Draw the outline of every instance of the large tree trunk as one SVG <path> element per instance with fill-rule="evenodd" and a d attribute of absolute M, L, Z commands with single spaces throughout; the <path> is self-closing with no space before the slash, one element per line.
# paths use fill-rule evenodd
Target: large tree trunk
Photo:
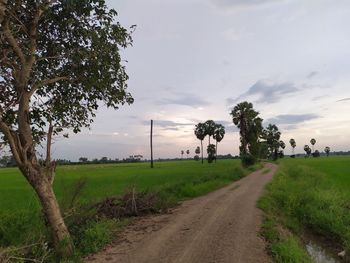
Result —
<path fill-rule="evenodd" d="M 36 172 L 36 176 L 31 177 L 33 178 L 30 182 L 38 196 L 41 204 L 43 213 L 48 224 L 50 228 L 53 241 L 57 255 L 62 258 L 66 258 L 70 257 L 73 253 L 73 246 L 69 232 L 66 226 L 63 218 L 55 195 L 50 181 L 48 176 L 41 171 L 40 172 Z M 25 174 L 26 178 L 29 174 Z"/>

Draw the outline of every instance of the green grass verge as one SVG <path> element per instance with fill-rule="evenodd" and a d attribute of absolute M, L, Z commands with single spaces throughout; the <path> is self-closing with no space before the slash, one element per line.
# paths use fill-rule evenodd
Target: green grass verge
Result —
<path fill-rule="evenodd" d="M 81 178 L 85 178 L 86 184 L 79 195 L 78 204 L 91 204 L 110 196 L 119 196 L 129 189 L 133 188 L 137 191 L 156 192 L 162 197 L 162 206 L 171 206 L 182 200 L 199 196 L 219 188 L 241 178 L 250 172 L 260 168 L 259 164 L 246 170 L 241 167 L 239 160 L 220 160 L 215 164 L 211 164 L 189 161 L 156 163 L 154 169 L 150 169 L 148 163 L 108 165 L 87 165 L 58 167 L 54 188 L 58 199 L 64 211 L 74 194 L 74 186 Z M 44 243 L 48 241 L 48 235 L 42 219 L 37 198 L 17 169 L 0 169 L 0 248 L 17 247 L 42 241 Z M 115 220 L 102 220 L 98 221 L 92 220 L 78 226 L 69 223 L 72 219 L 66 219 L 74 240 L 76 251 L 76 261 L 83 256 L 97 251 L 108 243 L 121 226 L 125 225 L 125 221 Z M 38 251 L 30 252 L 34 258 L 42 257 L 47 251 L 38 248 Z"/>
<path fill-rule="evenodd" d="M 348 251 L 350 250 L 350 194 L 349 190 L 350 184 L 350 157 L 334 157 L 332 158 L 313 158 L 307 159 L 301 158 L 281 160 L 278 171 L 271 183 L 267 186 L 267 190 L 265 194 L 259 201 L 258 206 L 264 210 L 267 218 L 264 224 L 263 231 L 264 236 L 270 243 L 270 251 L 274 259 L 278 262 L 309 262 L 308 255 L 303 251 L 303 246 L 298 240 L 297 236 L 301 236 L 305 231 L 325 237 L 332 242 L 338 243 Z M 289 229 L 294 235 L 287 236 L 280 233 L 280 226 Z"/>

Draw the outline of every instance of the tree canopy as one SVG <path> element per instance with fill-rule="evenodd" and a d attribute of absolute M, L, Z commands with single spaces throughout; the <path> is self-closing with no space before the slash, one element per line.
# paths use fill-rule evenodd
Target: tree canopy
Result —
<path fill-rule="evenodd" d="M 43 207 L 44 214 L 52 230 L 53 240 L 61 255 L 70 255 L 73 250 L 69 242 L 64 246 L 59 245 L 63 240 L 70 241 L 69 234 L 58 206 L 52 187 L 56 164 L 50 160 L 52 136 L 71 128 L 76 134 L 83 127 L 89 127 L 98 108 L 102 105 L 116 109 L 124 103 L 133 104 L 133 98 L 127 90 L 127 75 L 120 50 L 132 44 L 131 31 L 124 28 L 116 21 L 117 11 L 107 8 L 104 0 L 77 0 L 73 1 L 55 0 L 32 0 L 12 1 L 0 0 L 0 130 L 4 142 L 9 144 L 13 155 L 20 170 L 36 192 Z M 36 147 L 46 139 L 46 160 L 42 163 L 38 159 Z"/>

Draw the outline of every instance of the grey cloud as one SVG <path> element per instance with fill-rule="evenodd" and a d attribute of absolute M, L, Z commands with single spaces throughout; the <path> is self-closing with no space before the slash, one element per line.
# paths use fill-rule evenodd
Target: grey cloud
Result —
<path fill-rule="evenodd" d="M 318 72 L 317 71 L 313 71 L 311 72 L 307 75 L 308 80 L 309 79 L 311 79 L 317 75 L 318 75 Z"/>
<path fill-rule="evenodd" d="M 297 124 L 314 119 L 320 118 L 320 116 L 315 114 L 285 114 L 283 115 L 279 115 L 273 118 L 268 119 L 267 122 L 267 123 L 280 124 L 285 124 L 289 125 L 294 128 L 295 126 L 293 125 Z"/>
<path fill-rule="evenodd" d="M 342 98 L 344 99 L 337 100 L 337 102 L 348 101 L 350 100 L 350 98 Z"/>
<path fill-rule="evenodd" d="M 171 121 L 163 120 L 154 120 L 154 126 L 159 127 L 160 127 L 164 130 L 169 130 L 176 131 L 180 129 L 178 128 L 189 126 L 194 126 L 194 123 L 183 123 Z M 150 122 L 148 121 L 142 121 L 141 123 L 144 125 L 149 126 L 150 124 Z"/>
<path fill-rule="evenodd" d="M 322 96 L 317 96 L 312 98 L 312 101 L 318 101 L 322 99 L 327 98 L 330 96 L 328 95 L 320 95 Z"/>
<path fill-rule="evenodd" d="M 197 107 L 209 105 L 210 103 L 192 94 L 188 93 L 176 93 L 172 94 L 176 97 L 172 98 L 166 98 L 161 100 L 157 100 L 156 103 L 156 104 L 161 105 L 168 105 L 170 104 L 187 106 L 195 108 Z"/>
<path fill-rule="evenodd" d="M 225 8 L 230 7 L 249 6 L 253 6 L 276 2 L 280 2 L 280 0 L 212 0 L 212 3 L 218 6 L 219 7 Z"/>
<path fill-rule="evenodd" d="M 300 90 L 296 86 L 289 82 L 280 83 L 276 83 L 262 80 L 260 80 L 250 87 L 248 91 L 242 94 L 235 99 L 231 98 L 227 98 L 226 101 L 229 106 L 249 96 L 257 95 L 259 96 L 256 102 L 261 103 L 272 103 L 277 102 L 285 95 L 294 93 Z"/>

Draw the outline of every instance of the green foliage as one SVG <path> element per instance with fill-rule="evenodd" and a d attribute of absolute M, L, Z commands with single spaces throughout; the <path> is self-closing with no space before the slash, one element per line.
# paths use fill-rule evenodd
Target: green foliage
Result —
<path fill-rule="evenodd" d="M 279 156 L 279 148 L 283 146 L 284 149 L 285 145 L 283 141 L 280 141 L 281 132 L 279 131 L 277 126 L 272 124 L 270 124 L 263 130 L 263 134 L 262 136 L 265 140 L 269 150 L 268 157 L 276 161 Z"/>
<path fill-rule="evenodd" d="M 333 158 L 319 158 L 307 159 L 301 158 L 280 160 L 280 167 L 279 171 L 267 188 L 267 192 L 259 202 L 259 206 L 266 212 L 269 217 L 285 226 L 297 234 L 301 234 L 305 228 L 315 234 L 323 236 L 336 244 L 342 245 L 345 250 L 350 250 L 350 216 L 348 204 L 350 203 L 350 195 L 348 190 L 350 186 L 350 179 L 348 176 L 348 170 L 349 157 L 335 157 Z M 283 246 L 275 249 L 276 254 L 285 252 Z"/>
<path fill-rule="evenodd" d="M 245 154 L 247 155 L 242 155 L 241 158 L 242 163 L 243 167 L 253 166 L 257 161 L 257 160 L 254 156 L 250 154 Z"/>
<path fill-rule="evenodd" d="M 80 232 L 74 233 L 74 241 L 75 245 L 80 254 L 85 255 L 94 253 L 98 251 L 110 242 L 111 242 L 114 237 L 115 232 L 122 226 L 125 225 L 125 221 L 120 221 L 109 219 L 106 219 L 98 221 L 90 221 L 79 229 Z"/>
<path fill-rule="evenodd" d="M 112 9 L 108 9 L 104 0 L 48 1 L 40 1 L 25 0 L 21 1 L 8 1 L 6 8 L 6 22 L 0 28 L 0 33 L 6 30 L 6 23 L 20 49 L 15 51 L 8 37 L 0 39 L 0 49 L 6 53 L 8 57 L 0 62 L 0 75 L 4 78 L 0 79 L 0 93 L 4 95 L 0 97 L 0 108 L 3 113 L 3 120 L 10 128 L 17 123 L 17 108 L 20 101 L 19 96 L 25 91 L 31 95 L 29 116 L 35 138 L 40 139 L 44 134 L 44 130 L 50 122 L 55 129 L 55 133 L 62 131 L 62 128 L 72 128 L 74 132 L 79 132 L 81 127 L 90 125 L 101 101 L 108 107 L 117 109 L 120 104 L 132 103 L 133 99 L 127 91 L 127 76 L 119 51 L 133 43 L 129 31 L 116 22 L 117 12 Z M 36 27 L 35 21 L 38 12 L 42 13 Z M 19 77 L 26 74 L 27 78 L 24 83 Z M 29 28 L 33 31 L 30 35 L 25 28 Z M 21 60 L 21 53 L 26 58 Z M 23 72 L 29 68 L 29 73 Z"/>
<path fill-rule="evenodd" d="M 209 144 L 207 148 L 207 150 L 208 158 L 207 156 L 208 163 L 212 163 L 215 158 L 216 148 L 214 144 Z"/>
<path fill-rule="evenodd" d="M 330 147 L 328 146 L 326 146 L 324 150 L 328 158 L 330 151 Z"/>
<path fill-rule="evenodd" d="M 221 142 L 224 137 L 225 133 L 225 127 L 223 125 L 219 124 L 215 124 L 215 128 L 213 136 L 214 140 L 218 141 L 216 142 Z"/>
<path fill-rule="evenodd" d="M 232 118 L 233 123 L 240 129 L 240 143 L 241 141 L 240 150 L 240 155 L 245 155 L 249 153 L 256 157 L 259 155 L 259 138 L 261 134 L 262 130 L 262 119 L 258 117 L 259 113 L 253 109 L 253 104 L 245 101 L 238 104 L 234 107 L 230 114 Z"/>
<path fill-rule="evenodd" d="M 266 216 L 263 223 L 262 228 L 262 234 L 268 242 L 268 250 L 275 262 L 282 263 L 288 262 L 293 263 L 312 263 L 306 251 L 302 247 L 302 243 L 295 237 L 283 230 L 286 233 L 282 233 L 282 229 L 276 221 L 276 219 L 270 216 Z"/>

